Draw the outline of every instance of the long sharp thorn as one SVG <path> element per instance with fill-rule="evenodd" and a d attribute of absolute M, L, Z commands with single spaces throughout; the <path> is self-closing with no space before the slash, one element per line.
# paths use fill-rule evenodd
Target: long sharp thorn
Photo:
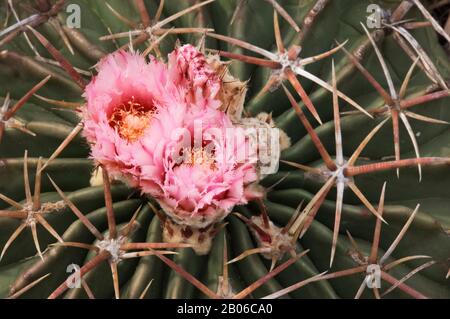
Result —
<path fill-rule="evenodd" d="M 50 176 L 48 176 L 49 179 L 53 186 L 64 201 L 66 204 L 78 218 L 88 229 L 98 240 L 103 240 L 104 238 L 103 236 L 98 230 L 89 220 L 73 203 L 63 192 L 56 184 Z"/>
<path fill-rule="evenodd" d="M 359 259 L 362 260 L 364 259 L 364 257 L 361 251 L 361 250 L 356 242 L 349 231 L 347 230 L 346 229 L 346 233 L 351 244 L 354 250 L 358 255 Z"/>
<path fill-rule="evenodd" d="M 400 112 L 400 118 L 405 126 L 409 135 L 414 148 L 415 154 L 417 159 L 421 158 L 420 157 L 420 152 L 416 137 L 410 124 L 409 121 L 406 116 L 403 112 Z M 422 167 L 420 163 L 420 161 L 418 164 L 419 182 L 422 180 Z"/>
<path fill-rule="evenodd" d="M 7 299 L 16 299 L 18 298 L 31 289 L 37 285 L 46 278 L 52 274 L 49 273 L 45 275 L 32 282 L 21 289 L 13 294 L 7 297 Z"/>
<path fill-rule="evenodd" d="M 21 30 L 20 29 L 27 25 L 32 23 L 38 21 L 40 17 L 39 14 L 34 14 L 22 20 L 18 21 L 14 24 L 8 27 L 7 27 L 0 31 L 0 37 L 7 36 L 9 33 L 9 35 L 14 37 L 14 39 L 17 34 L 20 34 Z"/>
<path fill-rule="evenodd" d="M 330 92 L 333 92 L 332 86 L 318 77 L 309 72 L 304 69 L 300 68 L 295 68 L 294 72 L 298 75 L 310 80 L 315 83 L 319 85 Z M 338 96 L 345 101 L 358 110 L 366 115 L 371 118 L 373 118 L 373 116 L 355 101 L 340 91 L 338 91 Z"/>
<path fill-rule="evenodd" d="M 55 106 L 63 108 L 68 109 L 76 110 L 82 107 L 83 105 L 82 103 L 70 102 L 64 101 L 60 101 L 52 99 L 36 94 L 34 94 L 35 97 L 43 101 Z"/>
<path fill-rule="evenodd" d="M 226 234 L 224 231 L 224 241 L 223 256 L 222 260 L 223 266 L 222 276 L 223 282 L 222 286 L 225 293 L 228 293 L 229 291 L 229 276 L 228 257 L 228 246 L 226 238 Z"/>
<path fill-rule="evenodd" d="M 419 0 L 412 0 L 413 2 L 418 8 L 422 13 L 427 20 L 431 23 L 434 29 L 450 43 L 450 37 L 448 34 L 434 18 Z"/>
<path fill-rule="evenodd" d="M 396 288 L 402 289 L 401 290 L 414 298 L 419 299 L 429 299 L 426 296 L 407 285 L 404 282 L 417 272 L 425 268 L 429 267 L 435 263 L 434 261 L 431 261 L 419 267 L 412 271 L 416 271 L 414 273 L 410 273 L 404 277 L 400 280 L 398 280 L 390 275 L 383 271 L 382 270 L 381 275 L 382 279 L 394 285 L 390 287 L 387 291 L 383 293 L 383 297 L 385 295 Z"/>
<path fill-rule="evenodd" d="M 149 283 L 145 288 L 139 297 L 139 299 L 144 299 L 146 295 L 154 280 L 155 279 L 151 279 Z"/>
<path fill-rule="evenodd" d="M 273 183 L 273 184 L 266 188 L 266 193 L 269 193 L 277 187 L 275 186 L 277 186 L 283 182 L 290 174 L 290 172 L 287 172 L 284 176 L 277 181 Z"/>
<path fill-rule="evenodd" d="M 23 33 L 23 35 L 28 45 L 33 52 L 36 56 L 40 56 L 38 51 L 37 51 L 35 47 L 31 42 L 27 34 L 25 33 Z M 12 0 L 8 0 L 9 7 L 15 18 L 18 24 L 22 23 L 13 5 Z M 51 25 L 53 20 L 54 19 L 48 18 L 47 18 L 47 20 Z M 30 25 L 32 22 L 33 21 L 29 21 Z M 22 30 L 18 31 L 21 32 L 21 31 Z"/>
<path fill-rule="evenodd" d="M 238 256 L 231 260 L 227 262 L 227 264 L 231 264 L 239 261 L 244 259 L 249 256 L 256 254 L 263 253 L 269 253 L 271 249 L 272 248 L 266 247 L 258 247 L 256 248 L 250 249 L 245 251 Z"/>
<path fill-rule="evenodd" d="M 265 0 L 270 3 L 271 3 L 274 8 L 286 21 L 287 22 L 293 27 L 296 32 L 300 32 L 300 28 L 296 23 L 295 21 L 284 8 L 280 5 L 278 3 L 276 0 Z"/>
<path fill-rule="evenodd" d="M 310 283 L 322 280 L 322 277 L 327 273 L 326 271 L 312 277 L 302 281 L 283 289 L 279 291 L 266 296 L 261 299 L 276 299 L 287 294 L 292 292 L 300 288 L 305 286 Z"/>
<path fill-rule="evenodd" d="M 114 289 L 115 299 L 120 299 L 120 294 L 119 279 L 118 274 L 117 263 L 115 262 L 110 262 L 110 266 L 111 270 L 113 283 Z"/>
<path fill-rule="evenodd" d="M 238 0 L 238 2 L 235 8 L 231 18 L 230 21 L 229 26 L 232 26 L 234 23 L 239 14 L 240 10 L 244 7 L 243 6 L 247 0 Z"/>
<path fill-rule="evenodd" d="M 354 298 L 355 299 L 360 299 L 366 287 L 366 279 L 365 277 L 361 284 Z"/>
<path fill-rule="evenodd" d="M 274 32 L 277 48 L 279 53 L 282 54 L 285 52 L 285 49 L 283 41 L 281 34 L 278 17 L 277 11 L 275 9 L 273 14 L 274 28 Z"/>
<path fill-rule="evenodd" d="M 145 51 L 141 54 L 145 57 L 151 53 L 154 49 L 158 47 L 158 46 L 164 38 L 170 34 L 170 31 L 173 29 L 168 29 L 163 35 L 159 37 L 154 41 L 151 43 L 149 47 L 145 49 Z"/>
<path fill-rule="evenodd" d="M 126 253 L 122 255 L 121 256 L 122 259 L 127 259 L 138 258 L 148 256 L 155 255 L 155 251 L 153 250 L 149 251 L 143 251 Z M 173 251 L 172 251 L 159 251 L 160 254 L 165 255 L 176 255 L 180 253 Z"/>
<path fill-rule="evenodd" d="M 269 272 L 270 272 L 274 269 L 277 264 L 278 258 L 276 256 L 272 256 L 272 259 L 270 263 L 270 267 Z"/>
<path fill-rule="evenodd" d="M 86 85 L 86 82 L 81 76 L 74 68 L 71 64 L 45 37 L 32 27 L 27 26 L 33 33 L 40 42 L 60 65 L 68 74 L 75 82 L 83 91 Z"/>
<path fill-rule="evenodd" d="M 326 165 L 329 170 L 335 170 L 336 166 L 331 157 L 320 140 L 320 139 L 301 109 L 291 94 L 283 84 L 283 88 L 292 106 L 296 112 L 300 120 L 303 124 L 305 128 L 310 136 L 312 141 L 322 158 Z"/>
<path fill-rule="evenodd" d="M 369 264 L 375 264 L 377 260 L 378 255 L 378 251 L 381 233 L 381 225 L 382 227 L 381 219 L 377 218 L 374 233 L 371 250 L 371 252 L 368 260 Z M 386 186 L 386 182 L 384 182 L 381 193 L 378 208 L 378 213 L 381 217 L 383 215 L 384 207 L 385 194 Z"/>
<path fill-rule="evenodd" d="M 330 261 L 330 267 L 331 269 L 333 263 L 335 254 L 336 248 L 339 232 L 341 217 L 343 202 L 343 198 L 345 186 L 345 183 L 342 181 L 338 181 L 336 186 L 337 186 L 336 208 L 335 215 L 335 220 L 333 234 L 332 245 Z"/>
<path fill-rule="evenodd" d="M 306 37 L 310 32 L 313 25 L 316 20 L 317 16 L 322 12 L 325 7 L 329 2 L 329 0 L 317 0 L 314 5 L 309 11 L 303 21 L 301 25 L 299 37 L 299 44 L 303 43 Z"/>
<path fill-rule="evenodd" d="M 263 87 L 258 93 L 255 97 L 256 100 L 261 98 L 262 96 L 268 92 L 270 92 L 273 88 L 278 86 L 279 84 L 279 75 L 273 74 L 272 74 L 267 81 Z"/>
<path fill-rule="evenodd" d="M 108 40 L 112 40 L 120 38 L 128 38 L 132 36 L 139 36 L 143 35 L 144 30 L 129 30 L 129 31 L 112 34 L 99 37 L 99 40 L 104 41 Z M 144 41 L 149 38 L 148 34 L 145 34 L 145 40 L 142 41 Z M 126 46 L 121 47 L 123 50 L 125 47 L 129 47 L 129 45 L 127 43 Z"/>
<path fill-rule="evenodd" d="M 350 182 L 347 184 L 349 187 L 360 200 L 366 207 L 372 213 L 378 218 L 382 220 L 383 222 L 387 224 L 387 223 L 383 218 L 377 211 L 356 185 L 352 182 Z"/>
<path fill-rule="evenodd" d="M 261 214 L 265 229 L 269 229 L 270 227 L 270 223 L 267 211 L 267 209 L 264 203 L 261 199 L 258 199 L 257 202 L 258 205 L 260 210 L 260 214 Z"/>
<path fill-rule="evenodd" d="M 240 219 L 255 231 L 256 231 L 261 238 L 262 239 L 265 241 L 269 241 L 269 243 L 272 239 L 270 234 L 265 230 L 253 222 L 252 220 L 241 214 L 236 212 L 234 212 L 233 215 L 234 215 Z"/>
<path fill-rule="evenodd" d="M 450 159 L 441 157 L 423 157 L 419 158 L 415 158 L 405 159 L 398 161 L 389 161 L 377 163 L 367 164 L 358 166 L 346 167 L 346 177 L 354 176 L 393 169 L 405 167 L 417 166 L 418 164 L 423 165 L 446 165 L 450 164 Z"/>
<path fill-rule="evenodd" d="M 120 20 L 126 24 L 130 27 L 134 29 L 138 28 L 137 27 L 136 23 L 122 15 L 113 8 L 109 3 L 105 1 L 105 4 L 106 6 L 111 12 L 115 16 Z"/>
<path fill-rule="evenodd" d="M 151 202 L 147 202 L 147 204 L 155 215 L 160 221 L 163 226 L 165 222 L 167 217 L 166 216 L 165 214 L 164 214 L 154 206 Z"/>
<path fill-rule="evenodd" d="M 300 64 L 304 66 L 317 62 L 323 59 L 332 55 L 337 52 L 345 46 L 348 41 L 348 39 L 341 44 L 338 44 L 338 46 L 330 50 L 314 56 L 306 58 L 304 58 L 300 60 Z"/>
<path fill-rule="evenodd" d="M 389 89 L 391 97 L 393 100 L 397 100 L 398 96 L 396 91 L 394 85 L 390 72 L 384 59 L 375 41 L 366 27 L 362 22 L 361 25 L 366 33 L 373 47 L 379 61 L 383 70 Z"/>
<path fill-rule="evenodd" d="M 122 245 L 121 244 L 121 249 L 123 250 L 127 250 L 148 249 L 157 249 L 176 248 L 189 248 L 193 246 L 189 244 L 179 243 L 126 243 Z"/>
<path fill-rule="evenodd" d="M 321 124 L 323 124 L 319 115 L 314 105 L 306 92 L 294 73 L 291 69 L 287 69 L 286 68 L 285 73 L 289 81 L 296 91 L 301 98 L 305 105 L 317 121 Z"/>
<path fill-rule="evenodd" d="M 380 260 L 380 264 L 384 264 L 387 259 L 388 259 L 399 243 L 404 236 L 405 234 L 412 222 L 420 207 L 420 204 L 418 204 L 411 215 L 410 216 L 405 224 L 402 228 L 400 232 L 390 246 L 383 256 L 382 256 Z"/>
<path fill-rule="evenodd" d="M 105 167 L 101 167 L 103 177 L 104 193 L 105 203 L 107 215 L 108 222 L 109 236 L 111 238 L 115 238 L 117 237 L 117 233 L 115 217 L 113 209 L 113 203 L 112 199 L 110 182 L 108 173 Z"/>
<path fill-rule="evenodd" d="M 265 275 L 240 292 L 234 296 L 233 295 L 233 299 L 244 299 L 254 291 L 265 283 L 269 280 L 277 275 L 286 269 L 305 255 L 310 251 L 306 250 L 292 258 L 275 268 Z"/>
<path fill-rule="evenodd" d="M 398 161 L 400 160 L 400 139 L 399 118 L 399 111 L 395 108 L 390 109 L 392 121 L 393 129 L 393 138 L 394 144 L 395 160 Z M 396 171 L 397 175 L 397 178 L 399 178 L 399 170 L 397 167 Z"/>
<path fill-rule="evenodd" d="M 32 198 L 30 184 L 28 170 L 28 152 L 26 149 L 24 155 L 23 170 L 24 186 L 27 203 L 32 203 L 33 199 Z"/>
<path fill-rule="evenodd" d="M 227 36 L 214 33 L 207 33 L 207 36 L 209 36 L 229 43 L 259 54 L 270 60 L 275 61 L 277 60 L 277 55 L 271 52 L 264 49 L 258 47 L 247 42 Z"/>
<path fill-rule="evenodd" d="M 13 233 L 5 244 L 5 246 L 4 246 L 0 256 L 0 261 L 2 260 L 7 250 L 14 241 L 21 233 L 27 225 L 26 223 L 21 223 L 19 226 Z"/>
<path fill-rule="evenodd" d="M 168 266 L 172 269 L 182 277 L 193 285 L 197 288 L 203 293 L 207 296 L 212 299 L 218 299 L 219 297 L 217 294 L 212 291 L 206 286 L 193 276 L 181 267 L 171 260 L 155 251 L 155 255 L 160 259 Z"/>
<path fill-rule="evenodd" d="M 11 101 L 10 96 L 10 92 L 7 92 L 5 98 L 4 98 L 2 106 L 0 107 L 1 111 L 5 112 L 8 108 L 10 104 Z"/>
<path fill-rule="evenodd" d="M 142 0 L 135 0 L 135 3 L 139 13 L 141 20 L 142 23 L 144 27 L 148 27 L 151 23 L 151 19 L 148 12 L 144 1 Z"/>
<path fill-rule="evenodd" d="M 87 295 L 89 299 L 95 299 L 95 297 L 91 289 L 85 280 L 81 280 L 81 284 Z"/>
<path fill-rule="evenodd" d="M 17 219 L 23 219 L 27 218 L 28 214 L 26 211 L 10 211 L 0 210 L 0 217 L 12 218 Z"/>
<path fill-rule="evenodd" d="M 0 122 L 0 141 L 1 143 L 4 134 L 5 128 L 5 123 L 1 121 Z"/>
<path fill-rule="evenodd" d="M 381 96 L 387 105 L 392 105 L 393 103 L 392 97 L 390 95 L 379 83 L 372 75 L 359 61 L 353 54 L 349 52 L 344 48 L 343 47 L 343 51 L 346 55 L 350 61 L 360 72 L 372 86 Z"/>
<path fill-rule="evenodd" d="M 306 228 L 305 226 L 308 222 L 308 217 L 312 221 L 317 210 L 314 212 L 314 206 L 321 206 L 321 199 L 324 199 L 327 195 L 331 188 L 334 184 L 336 180 L 336 177 L 331 177 L 314 196 L 311 200 L 306 206 L 298 217 L 293 223 L 288 233 L 293 236 L 293 240 L 297 240 L 300 231 L 304 231 Z M 313 212 L 311 215 L 309 213 Z"/>
<path fill-rule="evenodd" d="M 79 277 L 82 279 L 84 276 L 86 274 L 102 262 L 106 260 L 111 256 L 109 252 L 107 251 L 103 251 L 97 255 L 89 261 L 83 266 L 81 268 L 79 272 Z M 49 299 L 56 299 L 68 289 L 68 282 L 64 281 L 57 289 L 52 292 L 48 298 Z"/>
<path fill-rule="evenodd" d="M 416 120 L 422 121 L 435 124 L 442 124 L 446 125 L 450 124 L 450 122 L 445 121 L 429 117 L 415 113 L 407 111 L 403 111 L 403 113 L 407 116 Z"/>
<path fill-rule="evenodd" d="M 58 157 L 61 153 L 67 146 L 78 134 L 83 128 L 83 124 L 84 123 L 80 122 L 75 127 L 53 153 L 47 160 L 43 166 L 42 165 L 42 170 L 44 170 L 54 159 Z"/>
<path fill-rule="evenodd" d="M 420 57 L 417 57 L 417 58 L 411 66 L 406 75 L 402 84 L 401 88 L 399 92 L 399 98 L 402 99 L 405 97 L 409 83 L 412 77 L 412 75 L 416 66 L 420 59 Z"/>
<path fill-rule="evenodd" d="M 130 234 L 132 229 L 133 229 L 134 223 L 141 210 L 143 205 L 141 204 L 137 209 L 133 215 L 131 219 L 126 226 L 122 229 L 121 234 L 121 236 L 126 237 Z"/>
<path fill-rule="evenodd" d="M 155 22 L 158 22 L 160 19 L 163 12 L 164 6 L 164 4 L 165 0 L 160 0 L 160 2 L 156 13 L 154 18 Z"/>
<path fill-rule="evenodd" d="M 154 31 L 154 34 L 159 36 L 163 35 L 168 32 L 170 34 L 182 34 L 197 33 L 201 33 L 201 37 L 206 37 L 206 32 L 214 32 L 213 28 L 194 27 L 190 27 L 180 28 L 172 27 L 169 29 L 163 28 Z"/>
<path fill-rule="evenodd" d="M 193 11 L 198 9 L 206 5 L 211 3 L 216 0 L 208 0 L 201 2 L 194 5 L 181 11 L 180 11 L 173 15 L 168 17 L 165 19 L 158 22 L 154 25 L 153 25 L 152 29 L 158 29 L 173 21 L 186 14 Z"/>
<path fill-rule="evenodd" d="M 304 225 L 300 228 L 298 230 L 292 238 L 292 243 L 295 243 L 296 239 L 301 238 L 303 237 L 309 228 L 312 224 L 318 212 L 318 211 L 321 207 L 333 185 L 331 182 L 329 185 L 321 195 L 318 199 L 314 206 L 313 206 L 309 212 L 307 212 Z M 332 180 L 334 179 L 329 179 Z"/>
<path fill-rule="evenodd" d="M 36 211 L 40 209 L 41 205 L 41 176 L 42 176 L 41 172 L 42 161 L 42 157 L 39 157 L 36 169 L 35 182 L 34 192 L 33 205 L 33 210 Z"/>
<path fill-rule="evenodd" d="M 335 133 L 336 155 L 336 165 L 344 165 L 344 160 L 342 142 L 342 136 L 340 116 L 339 109 L 339 104 L 337 92 L 337 85 L 335 69 L 334 60 L 332 62 L 332 74 L 333 96 L 333 109 L 334 115 Z"/>
<path fill-rule="evenodd" d="M 226 58 L 237 60 L 241 61 L 246 63 L 253 64 L 274 69 L 279 69 L 282 65 L 278 62 L 269 60 L 250 56 L 243 55 L 238 53 L 234 53 L 226 51 L 208 50 L 219 55 Z"/>
<path fill-rule="evenodd" d="M 82 243 L 72 242 L 63 242 L 59 243 L 56 243 L 55 246 L 72 247 L 79 248 L 87 250 L 90 250 L 98 252 L 100 250 L 99 247 L 98 247 L 94 245 Z"/>
<path fill-rule="evenodd" d="M 21 124 L 17 123 L 12 123 L 14 124 L 9 124 L 9 127 L 14 128 L 24 133 L 32 136 L 36 136 L 36 134 L 30 130 L 26 128 Z"/>
<path fill-rule="evenodd" d="M 0 199 L 4 201 L 10 205 L 20 210 L 23 209 L 23 206 L 19 203 L 8 197 L 0 193 Z"/>
<path fill-rule="evenodd" d="M 332 279 L 349 276 L 354 274 L 361 273 L 366 271 L 367 265 L 362 265 L 356 267 L 331 273 L 321 276 L 320 280 L 327 280 Z"/>
<path fill-rule="evenodd" d="M 13 107 L 12 107 L 5 113 L 4 118 L 5 121 L 11 118 L 37 91 L 41 88 L 50 80 L 51 76 L 52 75 L 48 75 L 25 94 L 20 100 L 15 103 Z"/>
<path fill-rule="evenodd" d="M 450 90 L 440 90 L 442 91 L 435 92 L 421 96 L 408 99 L 403 99 L 405 100 L 400 101 L 400 106 L 402 109 L 406 109 L 420 104 L 429 103 L 429 102 L 443 98 L 449 97 L 450 95 Z"/>
<path fill-rule="evenodd" d="M 303 206 L 304 200 L 302 200 L 297 207 L 295 212 L 292 216 L 289 221 L 283 228 L 281 232 L 284 234 L 287 233 L 292 226 L 295 220 L 297 219 L 301 212 L 301 207 Z"/>
<path fill-rule="evenodd" d="M 38 222 L 56 239 L 61 243 L 65 242 L 63 240 L 53 227 L 48 223 L 44 217 L 38 214 L 36 214 L 35 217 Z"/>
<path fill-rule="evenodd" d="M 306 172 L 314 173 L 319 174 L 321 173 L 321 170 L 317 168 L 312 167 L 297 163 L 289 161 L 284 160 L 280 160 L 280 162 L 284 163 L 290 166 L 297 168 Z"/>
<path fill-rule="evenodd" d="M 373 292 L 376 300 L 377 299 L 381 299 L 380 292 L 379 294 L 379 289 L 375 287 L 374 286 L 372 290 Z"/>
<path fill-rule="evenodd" d="M 428 259 L 432 258 L 432 257 L 424 255 L 415 255 L 413 256 L 409 256 L 401 258 L 390 263 L 386 265 L 383 265 L 383 269 L 386 271 L 387 271 L 396 267 L 406 262 L 414 260 L 423 259 Z"/>
<path fill-rule="evenodd" d="M 35 246 L 39 256 L 41 259 L 42 261 L 43 259 L 43 257 L 39 242 L 38 238 L 37 231 L 36 223 L 32 222 L 30 226 L 31 226 L 32 235 Z"/>
<path fill-rule="evenodd" d="M 58 20 L 54 19 L 49 19 L 49 21 L 52 26 L 56 31 L 61 38 L 64 44 L 68 50 L 71 54 L 71 55 L 75 55 L 74 49 L 73 48 L 71 44 L 69 39 L 61 26 L 60 22 Z"/>

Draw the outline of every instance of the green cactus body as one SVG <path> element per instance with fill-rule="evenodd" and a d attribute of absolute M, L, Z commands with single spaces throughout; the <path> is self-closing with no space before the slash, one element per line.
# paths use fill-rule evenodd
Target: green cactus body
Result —
<path fill-rule="evenodd" d="M 116 264 L 118 278 L 115 283 L 106 257 L 84 276 L 82 288 L 66 289 L 53 297 L 74 298 L 202 298 L 223 297 L 342 298 L 365 297 L 408 298 L 412 297 L 449 298 L 450 241 L 449 236 L 450 170 L 448 89 L 443 87 L 450 74 L 449 59 L 431 26 L 408 29 L 403 21 L 426 21 L 420 10 L 407 0 L 354 1 L 276 0 L 283 11 L 276 11 L 282 41 L 290 53 L 301 47 L 296 57 L 304 59 L 323 53 L 345 42 L 345 48 L 382 87 L 378 91 L 340 48 L 329 56 L 300 67 L 306 74 L 294 74 L 308 98 L 300 98 L 288 75 L 289 67 L 278 61 L 273 69 L 258 64 L 254 57 L 270 60 L 214 35 L 223 35 L 241 40 L 273 53 L 281 49 L 274 30 L 274 1 L 248 0 L 215 0 L 164 25 L 165 32 L 182 28 L 211 28 L 190 33 L 168 34 L 156 29 L 144 42 L 134 44 L 134 49 L 142 52 L 158 41 L 151 53 L 164 59 L 178 43 L 199 44 L 232 60 L 228 68 L 231 75 L 246 83 L 245 114 L 254 117 L 265 112 L 290 140 L 282 153 L 278 172 L 260 180 L 266 191 L 264 200 L 236 207 L 212 235 L 210 254 L 199 256 L 190 248 L 144 246 L 150 243 L 163 243 L 164 214 L 153 200 L 118 181 L 110 185 L 111 201 L 103 195 L 110 188 L 95 178 L 96 163 L 90 156 L 89 146 L 77 126 L 85 101 L 75 80 L 55 60 L 30 29 L 18 28 L 0 37 L 0 105 L 10 96 L 11 107 L 49 74 L 50 79 L 24 102 L 13 118 L 23 124 L 19 129 L 4 119 L 0 108 L 0 251 L 8 244 L 0 263 L 0 297 L 48 298 L 69 278 L 68 265 L 87 265 L 104 251 L 98 248 L 100 240 L 94 236 L 61 197 L 62 192 L 104 238 L 110 238 L 112 211 L 119 238 L 125 238 L 120 254 L 132 254 L 131 244 L 141 245 L 139 256 L 121 255 Z M 101 37 L 147 27 L 143 8 L 150 17 L 150 26 L 156 23 L 154 18 L 162 8 L 160 21 L 203 1 L 169 0 L 161 7 L 158 0 L 128 1 L 72 0 L 60 6 L 58 1 L 48 1 L 53 14 L 50 19 L 34 20 L 30 25 L 48 40 L 86 83 L 90 80 L 93 66 L 104 56 L 130 43 L 129 36 L 111 39 Z M 41 216 L 62 239 L 62 244 L 37 218 L 35 237 L 27 218 L 10 212 L 24 211 L 28 202 L 23 174 L 26 165 L 32 190 L 36 171 L 43 167 L 39 189 L 40 203 L 59 203 L 63 206 Z M 388 105 L 380 92 L 392 93 L 372 44 L 360 23 L 367 24 L 368 6 L 375 3 L 388 14 L 378 29 L 368 29 L 387 65 L 399 98 Z M 361 288 L 369 265 L 381 265 L 381 287 L 375 291 Z M 340 191 L 344 193 L 333 262 L 330 269 L 330 256 Z M 66 24 L 74 12 L 66 10 L 68 3 L 80 9 L 81 28 L 69 28 Z M 374 135 L 352 167 L 349 163 L 354 152 L 371 131 Z M 0 12 L 6 28 L 17 22 L 3 1 Z M 284 231 L 291 242 L 274 252 L 274 235 Z M 333 95 L 337 90 L 362 107 L 367 115 L 343 98 L 339 98 L 337 111 L 333 107 Z M 53 159 L 52 154 L 72 131 L 75 138 Z M 227 262 L 246 252 L 263 247 L 267 248 L 226 266 Z M 421 53 L 407 87 L 402 85 L 418 53 Z M 395 114 L 400 127 L 397 147 L 393 141 Z M 18 4 L 14 9 L 21 20 L 31 15 Z M 399 30 L 405 30 L 420 46 L 413 47 Z M 327 83 L 329 90 L 308 78 L 309 73 Z M 330 156 L 328 162 L 317 146 L 316 136 Z M 418 148 L 422 161 L 420 183 L 416 156 Z M 297 111 L 281 86 L 282 81 L 298 107 Z M 313 135 L 299 119 L 299 114 L 312 126 Z M 22 224 L 24 230 L 10 243 L 11 236 Z M 403 282 L 397 282 L 413 270 L 418 272 Z M 373 257 L 373 240 L 379 241 L 379 249 Z M 275 79 L 269 90 L 263 89 L 269 78 Z M 384 199 L 379 206 L 380 193 L 386 181 Z M 317 117 L 310 111 L 308 99 L 315 106 Z M 360 191 L 369 204 L 362 202 L 355 189 Z M 264 278 L 246 294 L 245 288 Z M 300 27 L 298 32 L 283 12 Z M 37 252 L 36 236 L 42 253 L 42 260 Z M 404 123 L 403 115 L 409 120 L 412 132 Z M 334 134 L 340 126 L 342 142 Z M 280 292 L 298 283 L 298 289 Z M 250 57 L 251 63 L 242 63 L 243 56 Z M 25 1 L 35 8 L 38 1 Z M 402 238 L 397 244 L 397 235 L 403 231 Z M 411 133 L 417 144 L 417 150 L 411 140 Z M 342 157 L 336 141 L 342 144 Z M 290 223 L 299 227 L 284 229 Z M 270 224 L 264 224 L 264 216 L 268 217 Z M 74 247 L 63 243 L 79 243 Z M 383 222 L 374 213 L 382 214 Z M 50 177 L 61 192 L 53 186 Z"/>

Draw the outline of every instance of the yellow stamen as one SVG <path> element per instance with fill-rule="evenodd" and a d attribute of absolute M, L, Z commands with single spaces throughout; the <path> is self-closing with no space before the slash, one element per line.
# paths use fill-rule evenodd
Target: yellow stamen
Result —
<path fill-rule="evenodd" d="M 121 104 L 115 108 L 109 120 L 109 124 L 114 128 L 117 128 L 119 135 L 129 142 L 133 142 L 140 138 L 148 127 L 154 114 L 154 107 L 148 107 L 137 102 L 133 96 L 132 99 L 126 103 Z"/>

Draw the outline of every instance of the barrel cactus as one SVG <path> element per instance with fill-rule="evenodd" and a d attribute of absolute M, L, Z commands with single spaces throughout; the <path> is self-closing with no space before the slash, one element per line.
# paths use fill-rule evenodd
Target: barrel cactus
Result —
<path fill-rule="evenodd" d="M 450 62 L 442 44 L 450 39 L 428 9 L 428 2 L 416 0 L 306 0 L 109 0 L 31 0 L 1 2 L 0 84 L 0 297 L 7 298 L 450 298 L 450 249 L 448 120 Z M 185 146 L 172 133 L 196 133 L 200 121 L 200 145 L 190 135 Z M 227 130 L 244 138 L 232 145 L 223 137 Z M 262 131 L 269 133 L 252 148 L 254 137 L 245 133 Z M 259 158 L 264 152 L 272 162 L 270 168 Z M 242 150 L 247 156 L 244 162 L 235 159 Z"/>

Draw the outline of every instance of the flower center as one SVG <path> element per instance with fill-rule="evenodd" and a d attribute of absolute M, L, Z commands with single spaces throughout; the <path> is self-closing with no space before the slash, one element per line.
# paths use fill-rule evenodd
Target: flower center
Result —
<path fill-rule="evenodd" d="M 133 142 L 140 138 L 148 127 L 155 112 L 155 106 L 150 107 L 135 101 L 134 96 L 127 102 L 121 104 L 114 109 L 109 119 L 109 123 L 111 127 L 117 129 L 118 132 L 121 138 L 125 139 L 129 142 Z"/>
<path fill-rule="evenodd" d="M 198 148 L 193 148 L 189 149 L 184 152 L 185 157 L 184 158 L 184 163 L 188 165 L 193 165 L 191 166 L 197 165 L 214 170 L 216 169 L 216 165 L 215 160 L 212 154 L 203 148 L 202 148 L 196 147 Z"/>

